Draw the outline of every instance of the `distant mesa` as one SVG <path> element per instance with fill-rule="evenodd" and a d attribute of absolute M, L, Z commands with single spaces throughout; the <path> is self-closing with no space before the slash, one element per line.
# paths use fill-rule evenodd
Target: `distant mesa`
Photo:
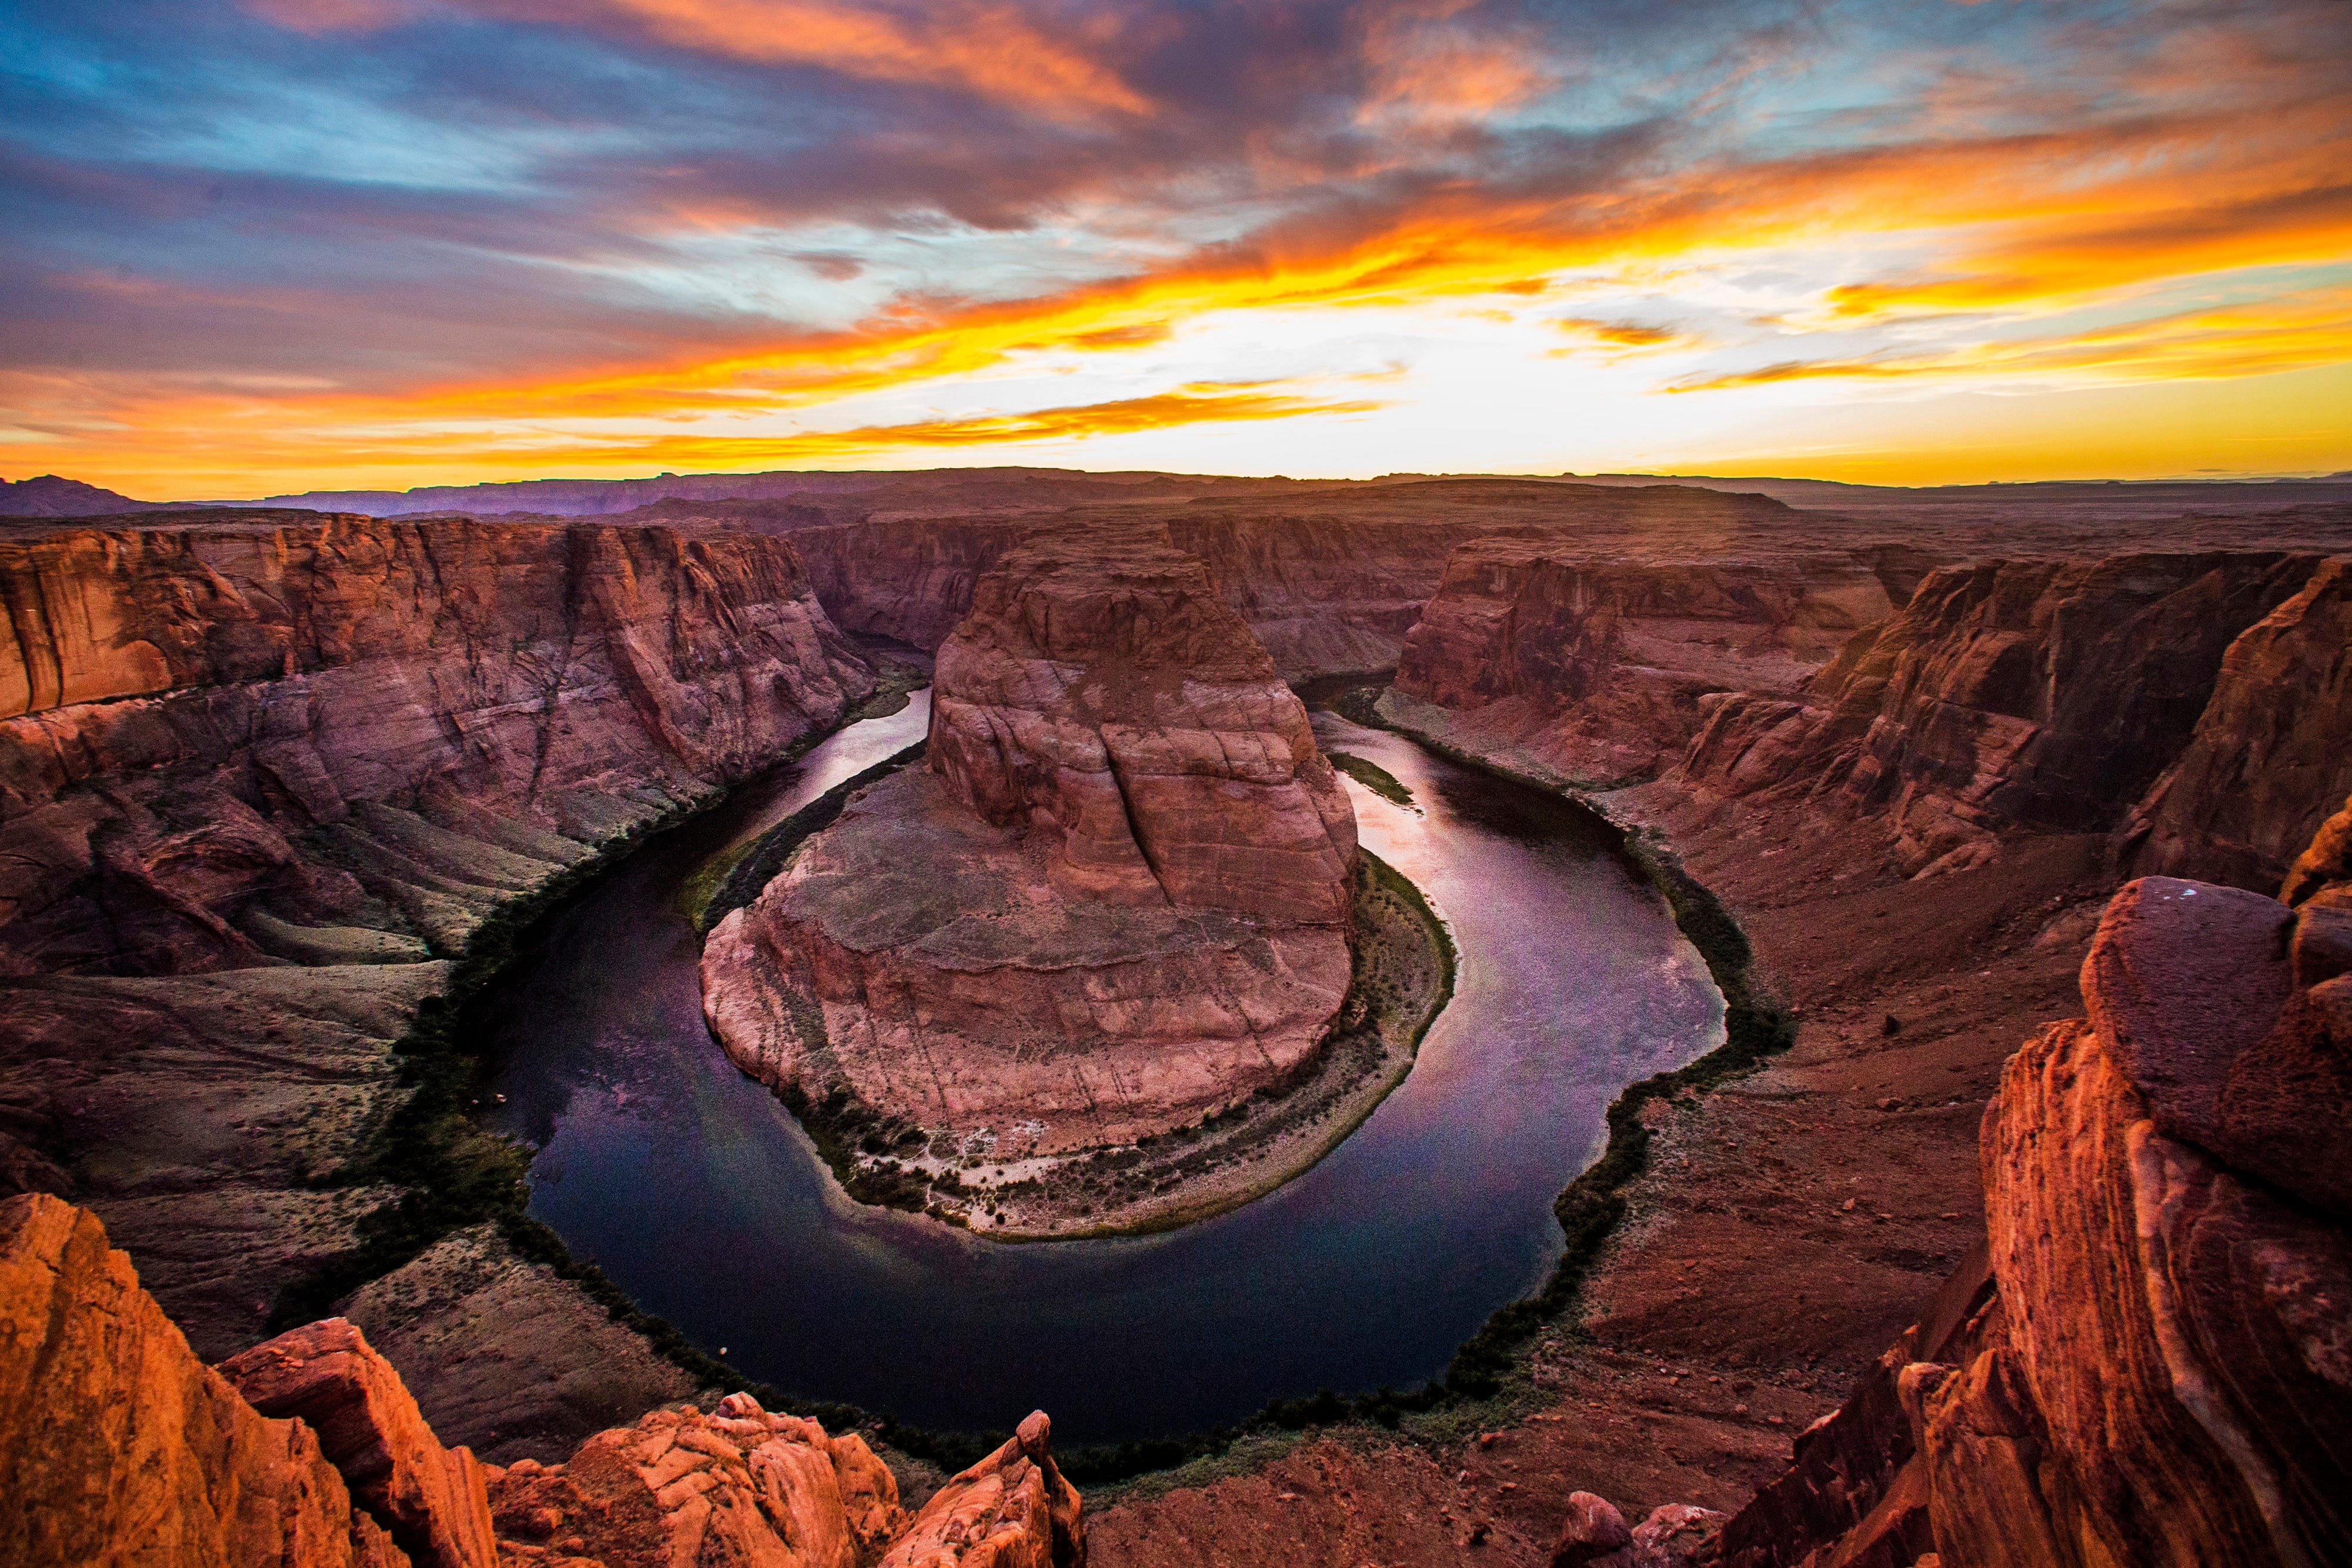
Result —
<path fill-rule="evenodd" d="M 111 490 L 53 475 L 45 475 L 19 481 L 0 480 L 0 517 L 69 517 L 105 516 L 153 508 L 165 504 L 134 500 Z"/>

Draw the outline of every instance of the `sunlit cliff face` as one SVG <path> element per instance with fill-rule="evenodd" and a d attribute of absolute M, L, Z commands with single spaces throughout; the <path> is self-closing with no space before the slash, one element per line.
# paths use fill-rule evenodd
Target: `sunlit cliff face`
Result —
<path fill-rule="evenodd" d="M 2352 468 L 2352 8 L 2339 0 L 2147 4 L 1451 0 L 167 0 L 58 1 L 1 14 L 0 473 L 63 472 L 143 495 L 179 497 L 569 474 L 1006 462 L 1298 474 L 1675 467 L 1906 482 Z"/>

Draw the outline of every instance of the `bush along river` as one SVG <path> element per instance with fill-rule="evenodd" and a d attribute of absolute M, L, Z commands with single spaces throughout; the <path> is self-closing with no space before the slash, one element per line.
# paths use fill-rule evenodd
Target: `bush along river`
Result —
<path fill-rule="evenodd" d="M 728 856 L 830 789 L 922 739 L 927 693 L 898 714 L 851 725 L 724 807 L 649 844 L 549 920 L 474 1007 L 494 1068 L 498 1128 L 533 1145 L 530 1210 L 635 1300 L 745 1376 L 806 1399 L 845 1401 L 938 1431 L 1007 1428 L 1034 1406 L 1053 1412 L 1057 1440 L 1087 1446 L 1194 1432 L 1249 1418 L 1271 1400 L 1423 1385 L 1496 1310 L 1544 1287 L 1564 1248 L 1553 1199 L 1605 1146 L 1607 1106 L 1627 1085 L 1693 1061 L 1724 1040 L 1724 1000 L 1659 893 L 1627 862 L 1607 826 L 1549 795 L 1439 758 L 1407 738 L 1317 713 L 1320 743 L 1354 759 L 1349 788 L 1365 845 L 1414 883 L 1448 925 L 1459 954 L 1454 992 L 1401 1085 L 1334 1151 L 1297 1178 L 1241 1208 L 1163 1234 L 1014 1245 L 989 1241 L 926 1216 L 852 1203 L 792 1114 L 724 1058 L 700 1015 L 693 904 Z"/>

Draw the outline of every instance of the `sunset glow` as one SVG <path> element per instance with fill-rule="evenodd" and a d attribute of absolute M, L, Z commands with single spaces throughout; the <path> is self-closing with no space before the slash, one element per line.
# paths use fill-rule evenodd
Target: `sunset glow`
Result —
<path fill-rule="evenodd" d="M 30 5 L 2 19 L 10 239 L 0 296 L 0 474 L 60 473 L 151 497 L 678 471 L 1012 463 L 1336 476 L 1409 470 L 1770 472 L 1886 482 L 2323 473 L 2352 467 L 2352 18 L 2342 3 L 1652 5 L 1351 0 L 1295 5 L 803 0 L 245 0 L 243 6 Z"/>

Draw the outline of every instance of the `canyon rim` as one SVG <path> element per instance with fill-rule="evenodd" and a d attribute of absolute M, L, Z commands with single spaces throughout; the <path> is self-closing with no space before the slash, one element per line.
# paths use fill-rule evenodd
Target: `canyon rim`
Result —
<path fill-rule="evenodd" d="M 7 1568 L 2322 1568 L 2352 1563 L 2352 12 L 2338 0 L 2062 6 L 1568 0 L 140 0 L 0 16 L 0 1564 Z"/>

